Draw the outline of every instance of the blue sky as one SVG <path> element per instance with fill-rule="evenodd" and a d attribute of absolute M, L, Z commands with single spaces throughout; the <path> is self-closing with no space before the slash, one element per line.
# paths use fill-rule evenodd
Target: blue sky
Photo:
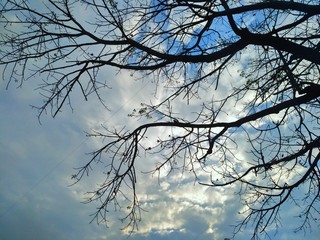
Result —
<path fill-rule="evenodd" d="M 95 168 L 89 177 L 72 186 L 71 175 L 75 173 L 74 167 L 82 166 L 88 159 L 87 153 L 96 149 L 101 145 L 101 140 L 87 138 L 86 133 L 93 129 L 98 130 L 103 125 L 120 128 L 125 125 L 130 130 L 139 124 L 136 119 L 127 116 L 135 108 L 139 108 L 141 102 L 160 101 L 163 91 L 159 88 L 155 96 L 155 86 L 150 80 L 136 81 L 126 71 L 116 74 L 115 69 L 105 68 L 101 74 L 107 77 L 111 88 L 102 90 L 102 95 L 111 111 L 107 111 L 92 94 L 87 102 L 79 95 L 75 94 L 72 99 L 74 111 L 65 106 L 60 114 L 54 119 L 44 113 L 39 124 L 36 112 L 30 105 L 40 106 L 43 99 L 36 89 L 40 81 L 40 77 L 31 79 L 20 88 L 13 83 L 6 89 L 7 81 L 0 81 L 0 235 L 0 239 L 48 240 L 55 239 L 65 240 L 92 239 L 112 239 L 117 240 L 128 239 L 126 234 L 120 230 L 122 226 L 116 213 L 110 212 L 110 218 L 114 220 L 109 223 L 109 229 L 94 222 L 90 224 L 91 219 L 90 215 L 95 211 L 96 204 L 83 204 L 86 192 L 92 190 L 101 179 L 100 170 Z M 197 239 L 214 240 L 221 240 L 232 237 L 233 226 L 239 219 L 239 212 L 242 208 L 237 191 L 236 185 L 228 189 L 215 189 L 198 185 L 191 174 L 177 172 L 167 177 L 161 174 L 159 183 L 157 176 L 139 174 L 138 179 L 138 191 L 144 210 L 139 228 L 129 239 L 157 239 L 161 240 L 178 239 L 193 240 Z M 314 225 L 312 231 L 293 233 L 296 221 L 296 209 L 288 205 L 288 210 L 282 213 L 283 224 L 277 235 L 270 231 L 270 239 L 289 240 L 299 240 L 305 238 L 309 240 L 317 240 L 320 234 L 319 227 Z M 137 162 L 138 172 L 151 165 L 150 163 L 161 159 L 154 155 L 152 159 L 142 158 Z M 235 239 L 246 240 L 253 229 L 249 227 L 245 231 L 238 234 Z M 215 96 L 223 95 L 227 89 L 227 82 L 222 81 Z M 196 111 L 203 100 L 196 100 L 189 106 L 188 111 Z M 228 78 L 237 76 L 237 67 L 230 69 Z M 239 155 L 246 156 L 246 148 L 239 149 Z M 179 110 L 183 112 L 184 105 L 182 103 Z M 154 134 L 163 134 L 159 130 Z M 230 105 L 228 111 L 234 107 Z"/>

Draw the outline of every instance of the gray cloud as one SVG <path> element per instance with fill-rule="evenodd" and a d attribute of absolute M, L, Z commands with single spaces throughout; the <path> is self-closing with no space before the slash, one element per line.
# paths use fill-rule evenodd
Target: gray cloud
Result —
<path fill-rule="evenodd" d="M 118 221 L 110 224 L 107 230 L 104 226 L 88 223 L 91 219 L 89 215 L 94 211 L 95 204 L 84 205 L 79 202 L 84 199 L 84 192 L 89 190 L 97 181 L 96 171 L 91 174 L 89 178 L 77 185 L 69 187 L 71 174 L 74 173 L 73 167 L 81 166 L 87 158 L 84 153 L 94 149 L 95 145 L 100 143 L 96 140 L 86 140 L 83 130 L 88 130 L 92 127 L 98 127 L 101 121 L 109 126 L 117 122 L 125 122 L 129 128 L 135 125 L 135 121 L 128 123 L 127 112 L 144 101 L 143 91 L 140 84 L 132 99 L 122 88 L 122 93 L 108 91 L 108 97 L 120 100 L 112 103 L 116 112 L 121 107 L 116 116 L 112 116 L 112 112 L 107 112 L 101 107 L 92 107 L 97 102 L 87 103 L 80 98 L 76 100 L 74 113 L 67 109 L 55 120 L 45 116 L 40 126 L 33 110 L 28 106 L 30 102 L 41 101 L 38 97 L 34 97 L 34 92 L 23 91 L 11 89 L 5 91 L 1 88 L 0 101 L 0 126 L 1 130 L 0 151 L 1 162 L 3 166 L 0 170 L 1 198 L 0 239 L 127 239 L 127 236 L 120 231 L 121 225 Z M 210 239 L 219 240 L 232 236 L 232 227 L 239 219 L 237 213 L 241 205 L 238 196 L 234 194 L 235 190 L 226 191 L 219 189 L 205 188 L 195 184 L 193 175 L 177 173 L 169 177 L 161 177 L 159 186 L 157 176 L 141 175 L 139 185 L 142 200 L 145 208 L 148 212 L 143 213 L 143 219 L 140 225 L 140 231 L 132 235 L 131 239 Z M 277 239 L 300 239 L 303 233 L 293 234 L 291 226 L 296 218 L 286 218 L 284 229 L 278 232 Z M 315 227 L 312 233 L 308 233 L 308 239 L 316 240 L 320 233 Z M 236 239 L 248 239 L 249 230 L 238 235 Z M 141 159 L 138 165 L 143 168 L 148 160 Z M 122 81 L 122 87 L 126 85 Z"/>

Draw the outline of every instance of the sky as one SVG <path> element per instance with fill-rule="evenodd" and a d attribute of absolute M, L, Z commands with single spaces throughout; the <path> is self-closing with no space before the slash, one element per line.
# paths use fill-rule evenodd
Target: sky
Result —
<path fill-rule="evenodd" d="M 108 229 L 95 223 L 88 224 L 91 219 L 90 214 L 94 213 L 94 205 L 80 203 L 85 200 L 85 192 L 96 184 L 94 177 L 71 187 L 71 175 L 75 173 L 74 168 L 82 165 L 88 156 L 84 154 L 93 150 L 95 142 L 86 137 L 85 131 L 95 128 L 99 124 L 120 124 L 128 120 L 128 114 L 135 105 L 139 106 L 146 96 L 152 95 L 152 91 L 146 92 L 149 85 L 131 80 L 129 74 L 116 75 L 111 69 L 115 81 L 119 81 L 117 90 L 108 91 L 108 99 L 120 99 L 120 103 L 116 102 L 108 106 L 112 111 L 107 111 L 93 99 L 86 102 L 81 99 L 73 99 L 76 103 L 73 112 L 67 108 L 55 119 L 45 115 L 41 119 L 41 125 L 38 120 L 36 111 L 29 105 L 36 105 L 43 100 L 35 88 L 37 81 L 24 84 L 21 88 L 10 87 L 6 90 L 6 83 L 1 81 L 0 108 L 0 157 L 2 165 L 0 175 L 0 207 L 0 239 L 125 239 L 128 237 L 120 231 L 121 226 L 118 221 L 111 223 Z M 193 179 L 181 176 L 176 176 L 159 185 L 156 178 L 145 176 L 149 180 L 141 182 L 142 187 L 146 193 L 147 211 L 144 215 L 139 234 L 130 236 L 134 239 L 168 239 L 185 237 L 189 239 L 214 239 L 210 222 L 215 222 L 218 226 L 222 220 L 211 220 L 211 213 L 224 211 L 218 198 L 218 205 L 208 206 L 202 201 L 211 195 L 216 198 L 212 193 L 205 194 L 207 190 L 193 184 Z M 225 235 L 229 235 L 230 227 L 223 226 Z M 129 91 L 133 86 L 137 87 L 135 91 Z"/>
<path fill-rule="evenodd" d="M 86 102 L 80 94 L 73 96 L 73 111 L 66 105 L 54 120 L 50 115 L 42 115 L 40 124 L 37 117 L 37 112 L 31 105 L 40 106 L 43 98 L 36 89 L 40 81 L 40 77 L 31 79 L 20 87 L 12 82 L 8 89 L 6 80 L 0 82 L 0 239 L 48 240 L 109 239 L 115 240 L 130 239 L 134 240 L 147 239 L 159 240 L 180 239 L 194 240 L 198 239 L 211 240 L 222 240 L 233 236 L 233 226 L 241 217 L 238 213 L 242 208 L 236 186 L 226 189 L 218 189 L 202 186 L 194 182 L 194 176 L 177 172 L 167 177 L 161 177 L 160 183 L 156 176 L 139 174 L 139 195 L 145 210 L 137 232 L 128 237 L 125 232 L 121 231 L 122 226 L 117 213 L 110 212 L 110 218 L 114 220 L 108 224 L 108 228 L 91 221 L 91 215 L 95 210 L 96 204 L 84 204 L 86 192 L 92 190 L 101 179 L 98 169 L 94 169 L 88 178 L 85 178 L 76 185 L 72 185 L 71 175 L 77 172 L 75 168 L 83 165 L 89 159 L 87 154 L 102 144 L 99 139 L 85 137 L 86 133 L 101 126 L 133 128 L 139 124 L 136 119 L 127 117 L 134 108 L 138 108 L 141 102 L 147 102 L 152 99 L 161 99 L 162 90 L 157 91 L 155 98 L 154 85 L 151 81 L 137 81 L 126 71 L 118 73 L 113 69 L 106 67 L 102 73 L 108 77 L 111 89 L 102 90 L 102 96 L 107 101 L 110 111 L 106 110 L 93 95 Z M 270 231 L 270 239 L 289 240 L 297 240 L 302 239 L 317 240 L 320 234 L 320 230 L 315 226 L 311 231 L 294 233 L 293 229 L 296 222 L 295 209 L 287 208 L 291 210 L 283 213 L 283 224 L 277 233 Z M 252 229 L 250 227 L 236 235 L 235 240 L 248 240 Z M 140 159 L 139 167 L 149 164 L 147 159 Z M 245 148 L 238 154 L 244 154 Z"/>
<path fill-rule="evenodd" d="M 29 106 L 38 104 L 43 100 L 36 89 L 37 79 L 25 83 L 21 88 L 11 85 L 6 91 L 6 83 L 2 81 L 0 87 L 0 157 L 1 161 L 0 176 L 0 239 L 63 239 L 73 240 L 80 239 L 127 239 L 127 235 L 120 230 L 123 225 L 116 219 L 120 216 L 114 215 L 115 221 L 109 223 L 109 228 L 89 222 L 95 209 L 95 204 L 83 204 L 86 194 L 99 180 L 95 173 L 72 187 L 71 175 L 75 173 L 74 168 L 82 165 L 88 158 L 87 153 L 95 149 L 98 143 L 96 139 L 87 138 L 85 132 L 96 128 L 101 124 L 112 126 L 124 124 L 133 126 L 137 123 L 126 115 L 142 102 L 153 96 L 153 84 L 133 80 L 129 73 L 123 72 L 117 74 L 111 69 L 107 68 L 105 73 L 113 78 L 112 90 L 105 90 L 111 112 L 106 110 L 93 97 L 86 101 L 76 95 L 73 112 L 68 106 L 54 119 L 47 115 L 43 115 L 40 124 L 37 117 L 37 112 Z M 205 239 L 218 240 L 232 237 L 233 226 L 239 219 L 237 213 L 241 208 L 238 196 L 234 194 L 237 189 L 215 190 L 198 185 L 190 175 L 175 174 L 157 184 L 158 179 L 149 175 L 141 175 L 140 189 L 142 194 L 141 199 L 147 212 L 143 213 L 138 233 L 132 234 L 131 239 Z M 300 239 L 304 236 L 302 231 L 295 235 L 292 231 L 295 218 L 289 215 L 284 226 L 273 239 Z M 316 228 L 311 233 L 307 232 L 307 239 L 316 240 L 320 231 Z M 250 228 L 237 235 L 236 239 L 248 239 Z"/>

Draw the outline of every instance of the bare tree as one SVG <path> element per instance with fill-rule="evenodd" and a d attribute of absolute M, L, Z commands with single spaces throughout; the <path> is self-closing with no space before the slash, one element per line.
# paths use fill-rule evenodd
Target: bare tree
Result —
<path fill-rule="evenodd" d="M 121 209 L 126 206 L 127 214 L 123 220 L 127 226 L 135 229 L 141 216 L 139 199 L 137 193 L 136 162 L 142 152 L 154 156 L 161 156 L 163 160 L 152 167 L 151 174 L 159 174 L 165 166 L 170 168 L 169 174 L 176 169 L 192 172 L 201 185 L 216 187 L 227 187 L 233 184 L 239 184 L 238 194 L 244 205 L 243 220 L 236 228 L 236 232 L 253 222 L 255 226 L 252 237 L 254 239 L 267 232 L 269 226 L 279 227 L 280 212 L 287 202 L 293 202 L 300 207 L 301 225 L 296 226 L 298 231 L 306 229 L 319 218 L 319 175 L 320 142 L 319 133 L 320 85 L 319 81 L 320 61 L 320 6 L 318 1 L 306 0 L 289 1 L 195 0 L 186 1 L 156 0 L 152 1 L 140 0 L 131 1 L 101 0 L 45 0 L 42 5 L 16 0 L 8 0 L 1 4 L 1 37 L 0 64 L 4 67 L 3 76 L 8 77 L 8 82 L 23 82 L 39 74 L 44 82 L 40 87 L 46 101 L 39 108 L 39 115 L 49 109 L 54 117 L 65 104 L 70 102 L 73 89 L 80 89 L 85 98 L 93 92 L 103 102 L 98 92 L 108 84 L 99 72 L 105 65 L 128 70 L 143 77 L 152 76 L 157 87 L 163 81 L 168 89 L 164 99 L 158 104 L 143 104 L 140 109 L 133 110 L 131 116 L 147 117 L 148 122 L 133 129 L 110 130 L 106 129 L 88 135 L 105 138 L 105 146 L 94 152 L 92 158 L 73 177 L 77 182 L 89 172 L 93 164 L 105 163 L 106 180 L 92 191 L 88 202 L 99 200 L 101 204 L 94 216 L 98 222 L 107 220 L 107 213 L 112 206 Z M 173 135 L 160 135 L 152 145 L 144 140 L 156 128 L 172 129 Z M 182 99 L 197 113 L 190 114 L 175 112 Z M 245 158 L 236 154 L 245 141 L 249 147 Z M 228 74 L 236 66 L 242 66 L 237 76 Z M 203 103 L 196 106 L 192 103 L 197 100 Z M 89 13 L 86 19 L 79 12 Z"/>

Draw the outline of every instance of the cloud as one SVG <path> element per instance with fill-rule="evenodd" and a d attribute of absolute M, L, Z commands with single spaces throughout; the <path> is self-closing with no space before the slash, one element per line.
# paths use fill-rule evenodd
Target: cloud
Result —
<path fill-rule="evenodd" d="M 135 81 L 131 74 L 124 71 L 116 75 L 114 70 L 107 68 L 101 71 L 101 75 L 109 77 L 108 84 L 111 88 L 102 91 L 102 98 L 111 111 L 106 110 L 92 94 L 86 103 L 77 90 L 73 95 L 73 112 L 66 106 L 54 120 L 48 115 L 42 115 L 42 126 L 38 122 L 35 111 L 28 105 L 40 105 L 43 100 L 35 89 L 40 79 L 25 83 L 22 88 L 14 89 L 14 82 L 7 92 L 4 84 L 0 85 L 0 157 L 2 166 L 0 170 L 0 239 L 23 239 L 27 240 L 42 239 L 113 239 L 118 240 L 127 239 L 127 235 L 119 230 L 122 226 L 117 212 L 110 213 L 110 217 L 117 221 L 108 223 L 109 229 L 95 223 L 89 224 L 91 219 L 90 214 L 96 210 L 97 203 L 85 205 L 80 202 L 85 199 L 84 192 L 91 190 L 104 179 L 101 174 L 101 165 L 97 165 L 88 178 L 84 178 L 79 184 L 69 187 L 72 182 L 69 177 L 76 171 L 72 168 L 81 166 L 87 161 L 89 156 L 85 154 L 104 144 L 100 139 L 87 139 L 84 132 L 93 129 L 100 130 L 102 125 L 111 128 L 124 126 L 129 130 L 148 120 L 143 119 L 139 122 L 127 116 L 134 108 L 138 108 L 141 102 L 148 102 L 155 95 L 158 102 L 162 99 L 165 88 L 159 88 L 155 93 L 154 86 L 150 79 Z M 143 171 L 152 169 L 157 161 L 162 160 L 158 154 L 140 158 L 136 161 L 138 177 L 137 187 L 142 206 L 147 212 L 142 212 L 142 220 L 139 225 L 139 230 L 132 235 L 130 239 L 203 239 L 218 240 L 232 237 L 233 226 L 242 218 L 238 213 L 242 206 L 235 185 L 228 189 L 204 187 L 194 182 L 194 175 L 177 171 L 168 176 L 164 172 L 159 177 L 140 173 Z M 289 211 L 283 211 L 284 227 L 275 238 L 282 240 L 303 238 L 303 232 L 296 235 L 291 232 L 297 218 L 293 217 L 297 210 L 288 207 Z M 184 99 L 180 99 L 174 109 L 178 117 L 187 116 L 190 120 L 194 117 L 190 113 L 197 111 L 204 99 L 196 98 L 187 105 Z M 215 86 L 201 90 L 200 96 L 209 96 L 206 100 L 211 101 L 211 94 L 220 98 L 232 87 L 229 80 L 220 82 L 218 91 L 211 92 Z M 153 144 L 161 134 L 168 134 L 162 129 L 152 130 L 147 143 Z M 237 157 L 247 159 L 246 145 L 240 145 Z M 250 228 L 238 234 L 236 239 L 247 239 L 252 230 Z M 308 239 L 315 240 L 319 237 L 319 229 L 316 225 L 312 233 L 308 235 Z M 240 65 L 229 70 L 238 81 L 237 71 Z M 230 113 L 234 108 L 233 102 L 227 106 L 229 120 L 231 120 Z"/>
<path fill-rule="evenodd" d="M 110 103 L 115 111 L 120 110 L 114 115 L 98 105 L 95 101 L 85 102 L 80 97 L 76 99 L 73 113 L 67 108 L 55 119 L 44 116 L 41 126 L 37 121 L 36 114 L 29 106 L 29 101 L 34 102 L 41 101 L 36 93 L 23 88 L 16 90 L 11 88 L 6 92 L 2 87 L 0 97 L 0 127 L 1 131 L 0 146 L 0 156 L 3 167 L 0 168 L 0 204 L 1 208 L 0 217 L 0 239 L 117 239 L 127 239 L 127 235 L 120 231 L 122 226 L 118 219 L 118 213 L 110 213 L 115 222 L 110 222 L 108 229 L 94 222 L 90 224 L 90 214 L 95 211 L 96 203 L 86 205 L 80 203 L 85 197 L 84 193 L 93 187 L 102 179 L 96 174 L 99 169 L 94 170 L 89 177 L 72 187 L 67 187 L 71 183 L 70 177 L 74 172 L 74 168 L 82 165 L 89 158 L 84 153 L 94 150 L 97 145 L 101 145 L 100 140 L 85 138 L 84 131 L 94 127 L 99 127 L 101 123 L 111 126 L 116 123 L 120 124 L 125 123 L 128 129 L 139 123 L 127 117 L 127 112 L 145 100 L 146 95 L 144 91 L 150 91 L 149 87 L 143 89 L 141 83 L 137 84 L 133 81 L 127 85 L 123 79 L 120 83 L 121 90 L 106 90 L 108 98 L 117 100 Z M 242 206 L 236 191 L 236 186 L 228 190 L 203 187 L 194 182 L 194 176 L 185 172 L 183 175 L 178 171 L 169 176 L 161 175 L 159 180 L 157 176 L 139 174 L 142 170 L 159 160 L 159 156 L 154 155 L 153 158 L 142 158 L 137 162 L 139 195 L 145 210 L 137 232 L 132 235 L 130 239 L 211 239 L 218 240 L 232 237 L 233 225 L 242 218 L 237 213 Z M 292 218 L 286 214 L 282 216 L 285 221 L 284 230 L 280 230 L 277 239 L 299 239 L 303 234 L 294 235 L 291 231 L 296 218 Z M 236 239 L 247 239 L 251 228 L 237 235 Z M 319 232 L 315 227 L 312 233 L 308 235 L 308 239 L 316 240 Z M 137 91 L 125 91 L 126 86 L 131 89 L 135 86 Z M 124 74 L 117 77 L 124 79 L 129 76 Z M 243 157 L 247 156 L 244 149 L 240 153 Z"/>

